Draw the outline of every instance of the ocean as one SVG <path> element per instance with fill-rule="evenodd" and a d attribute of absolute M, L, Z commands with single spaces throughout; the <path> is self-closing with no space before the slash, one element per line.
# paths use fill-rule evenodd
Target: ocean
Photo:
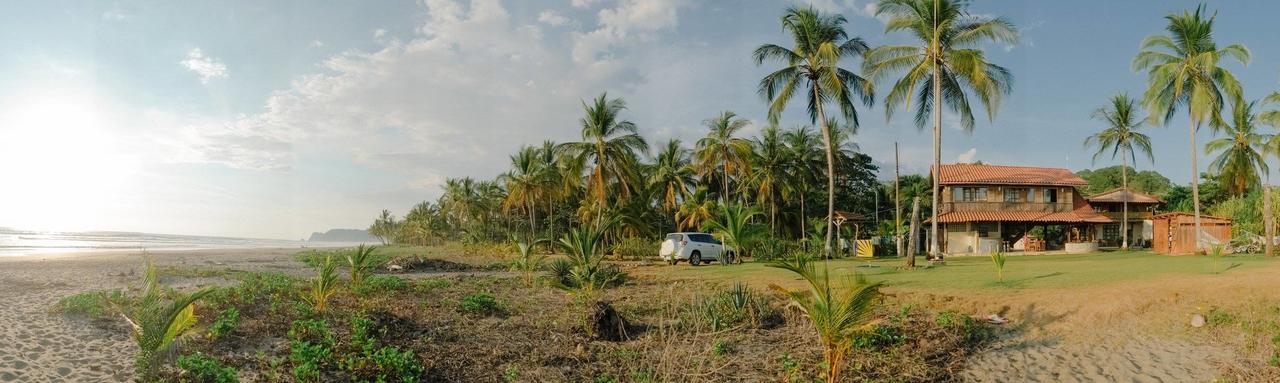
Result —
<path fill-rule="evenodd" d="M 0 227 L 0 257 L 63 253 L 101 251 L 183 250 L 228 249 L 328 247 L 342 247 L 355 246 L 360 243 L 332 242 L 317 242 L 290 240 L 262 239 L 124 232 L 97 231 L 83 232 L 55 232 L 27 231 Z"/>

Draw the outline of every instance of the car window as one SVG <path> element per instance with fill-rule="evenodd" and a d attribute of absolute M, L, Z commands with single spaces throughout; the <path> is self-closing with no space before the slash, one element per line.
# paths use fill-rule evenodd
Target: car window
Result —
<path fill-rule="evenodd" d="M 670 234 L 666 236 L 666 239 L 669 240 L 675 241 L 677 242 L 682 240 L 682 235 L 680 234 Z"/>
<path fill-rule="evenodd" d="M 690 239 L 697 242 L 719 244 L 719 242 L 714 237 L 708 234 L 689 234 Z"/>

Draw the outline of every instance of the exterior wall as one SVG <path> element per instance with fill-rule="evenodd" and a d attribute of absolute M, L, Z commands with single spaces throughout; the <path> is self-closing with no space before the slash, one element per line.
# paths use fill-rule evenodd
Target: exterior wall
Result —
<path fill-rule="evenodd" d="M 1170 254 L 1192 254 L 1198 252 L 1195 240 L 1195 230 L 1194 217 L 1186 214 L 1173 214 L 1158 217 L 1153 220 L 1153 248 L 1157 253 Z M 1222 242 L 1227 242 L 1231 239 L 1232 224 L 1230 220 L 1201 216 L 1201 227 L 1204 233 Z"/>

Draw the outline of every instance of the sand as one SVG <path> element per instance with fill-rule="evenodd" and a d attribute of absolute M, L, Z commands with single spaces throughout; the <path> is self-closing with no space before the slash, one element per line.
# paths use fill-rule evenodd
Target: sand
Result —
<path fill-rule="evenodd" d="M 959 379 L 980 382 L 1083 382 L 1106 381 L 1158 382 L 1209 381 L 1219 374 L 1218 363 L 1241 358 L 1232 348 L 1203 341 L 1187 325 L 1189 315 L 1207 302 L 1266 302 L 1280 300 L 1280 290 L 1275 289 L 1277 270 L 1271 267 L 1234 273 L 1229 279 L 1209 276 L 1126 282 L 1093 288 L 1062 290 L 1025 290 L 988 294 L 912 294 L 927 307 L 947 306 L 965 313 L 1001 313 L 1018 331 L 973 357 Z M 0 369 L 0 382 L 120 382 L 132 379 L 131 364 L 135 348 L 125 328 L 52 314 L 51 310 L 60 298 L 85 291 L 125 287 L 138 281 L 142 262 L 138 253 L 111 252 L 0 258 Z M 273 271 L 308 277 L 313 271 L 290 257 L 299 249 L 259 249 L 152 252 L 157 265 L 214 267 L 250 271 Z M 219 278 L 177 278 L 161 282 L 180 288 L 226 282 Z"/>
<path fill-rule="evenodd" d="M 0 257 L 0 300 L 4 306 L 0 311 L 0 382 L 123 382 L 132 379 L 132 358 L 136 349 L 125 328 L 104 328 L 103 324 L 68 318 L 50 311 L 62 297 L 82 292 L 125 287 L 138 281 L 142 266 L 141 256 L 135 252 L 103 252 L 17 257 Z M 238 250 L 216 250 L 151 252 L 157 265 L 214 266 L 250 271 L 271 270 L 300 275 L 306 271 L 300 263 L 290 260 L 297 249 L 264 249 Z M 213 280 L 185 279 L 181 281 L 163 281 L 176 287 L 213 283 Z"/>

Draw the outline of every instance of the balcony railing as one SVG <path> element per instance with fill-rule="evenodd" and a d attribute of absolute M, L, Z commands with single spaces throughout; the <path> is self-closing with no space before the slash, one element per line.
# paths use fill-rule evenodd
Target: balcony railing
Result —
<path fill-rule="evenodd" d="M 1150 219 L 1154 214 L 1148 211 L 1129 211 L 1128 214 L 1128 219 L 1132 221 L 1135 220 L 1145 220 Z M 1105 216 L 1114 220 L 1118 221 L 1122 219 L 1122 212 L 1103 212 L 1099 213 Z"/>
<path fill-rule="evenodd" d="M 1072 211 L 1071 204 L 1061 203 L 1012 202 L 949 202 L 943 204 L 942 212 L 990 212 L 994 211 L 1017 212 L 1040 212 L 1047 213 Z"/>

